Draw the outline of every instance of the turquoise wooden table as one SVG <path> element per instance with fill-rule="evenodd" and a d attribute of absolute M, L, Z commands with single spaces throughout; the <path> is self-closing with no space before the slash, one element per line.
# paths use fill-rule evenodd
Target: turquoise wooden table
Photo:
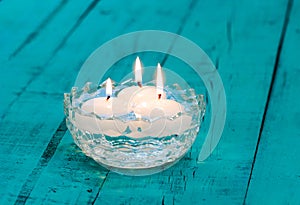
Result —
<path fill-rule="evenodd" d="M 152 1 L 88 0 L 82 1 L 54 0 L 36 1 L 1 0 L 0 5 L 0 60 L 1 64 L 0 129 L 0 204 L 213 204 L 300 204 L 300 109 L 299 105 L 300 87 L 299 79 L 300 75 L 299 57 L 300 41 L 300 0 L 252 1 L 218 0 Z M 202 129 L 192 149 L 179 163 L 164 172 L 144 177 L 134 177 L 118 175 L 103 168 L 82 153 L 74 143 L 66 127 L 63 109 L 63 93 L 70 91 L 81 65 L 91 52 L 106 41 L 125 33 L 147 29 L 163 30 L 176 33 L 188 38 L 201 46 L 214 62 L 225 86 L 227 102 L 227 120 L 221 141 L 212 155 L 204 163 L 196 163 L 200 146 L 209 126 L 209 119 L 204 120 Z M 144 56 L 145 61 L 164 62 L 164 66 L 175 70 L 184 65 L 167 55 L 157 53 L 151 58 Z M 182 74 L 191 86 L 201 91 L 199 79 L 193 77 L 193 73 L 188 71 Z M 106 74 L 117 81 L 129 71 L 118 72 L 113 68 Z M 132 64 L 130 60 L 117 62 L 116 67 L 130 68 Z"/>

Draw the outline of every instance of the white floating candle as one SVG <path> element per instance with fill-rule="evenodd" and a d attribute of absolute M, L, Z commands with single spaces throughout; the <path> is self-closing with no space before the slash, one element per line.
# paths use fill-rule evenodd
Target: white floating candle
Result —
<path fill-rule="evenodd" d="M 177 117 L 176 115 L 184 111 L 184 107 L 180 104 L 172 100 L 168 100 L 156 99 L 149 103 L 142 103 L 135 107 L 134 111 L 138 116 L 142 116 L 150 120 L 150 122 L 131 122 L 131 129 L 135 131 L 136 137 L 140 137 L 151 136 L 159 137 L 166 136 L 171 134 L 179 134 L 178 129 L 181 126 L 180 121 L 181 116 Z M 176 120 L 170 120 L 173 116 Z"/>
<path fill-rule="evenodd" d="M 127 128 L 125 124 L 118 120 L 101 120 L 94 116 L 90 116 L 82 115 L 76 113 L 75 117 L 76 119 L 76 126 L 81 129 L 85 130 L 91 133 L 100 134 L 104 134 L 110 136 L 116 136 L 120 135 Z M 106 97 L 100 97 L 91 99 L 83 103 L 81 110 L 87 113 L 93 113 L 99 116 L 108 117 L 113 117 L 113 103 L 117 98 L 111 97 L 112 93 L 112 84 L 110 78 L 106 81 Z"/>
<path fill-rule="evenodd" d="M 122 90 L 118 93 L 118 99 L 113 106 L 114 115 L 115 114 L 125 114 L 131 112 L 133 107 L 142 102 L 150 102 L 157 98 L 157 88 L 156 90 L 154 86 L 142 86 L 142 64 L 139 58 L 140 57 L 137 57 L 135 63 L 134 69 L 135 81 L 138 85 L 139 86 L 134 86 L 126 88 Z M 162 92 L 162 95 L 165 96 L 165 92 Z"/>
<path fill-rule="evenodd" d="M 150 120 L 149 122 L 141 121 L 134 121 L 130 123 L 130 128 L 134 132 L 130 134 L 134 137 L 138 137 L 153 136 L 159 137 L 166 136 L 173 134 L 180 134 L 184 131 L 189 128 L 192 119 L 188 116 L 177 116 L 177 114 L 182 114 L 184 111 L 184 107 L 179 103 L 173 100 L 169 100 L 165 99 L 165 94 L 163 90 L 163 80 L 162 69 L 159 63 L 157 67 L 156 84 L 156 90 L 154 87 L 150 87 L 144 88 L 143 92 L 137 92 L 134 96 L 133 94 L 129 104 L 130 108 L 135 112 L 136 116 L 144 117 Z"/>
<path fill-rule="evenodd" d="M 185 130 L 189 129 L 192 119 L 190 116 L 184 115 L 184 106 L 174 100 L 166 99 L 166 94 L 163 88 L 163 76 L 162 69 L 160 64 L 157 65 L 156 80 L 156 86 L 142 86 L 142 65 L 140 60 L 137 56 L 135 63 L 135 82 L 139 85 L 126 88 L 120 91 L 117 97 L 112 97 L 112 83 L 110 79 L 107 79 L 106 84 L 106 97 L 93 98 L 83 103 L 80 109 L 84 112 L 98 115 L 96 116 L 92 116 L 82 115 L 78 113 L 75 114 L 76 122 L 76 126 L 80 129 L 96 134 L 104 134 L 110 136 L 120 136 L 124 135 L 137 138 L 149 136 L 156 137 L 161 137 L 176 134 L 182 134 Z M 129 114 L 132 112 L 136 115 L 137 120 L 129 120 L 127 123 L 117 119 L 98 119 L 101 118 L 107 118 Z M 126 132 L 129 125 L 130 132 Z"/>

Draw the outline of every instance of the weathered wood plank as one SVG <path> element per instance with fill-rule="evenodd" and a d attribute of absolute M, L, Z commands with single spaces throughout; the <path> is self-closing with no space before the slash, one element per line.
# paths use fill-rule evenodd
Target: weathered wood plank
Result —
<path fill-rule="evenodd" d="M 0 61 L 1 63 L 7 60 L 10 56 L 14 56 L 16 54 L 27 44 L 31 42 L 34 38 L 38 36 L 39 32 L 46 26 L 65 5 L 66 1 L 65 0 L 43 1 L 43 3 L 36 1 L 23 1 L 12 0 L 1 2 L 0 11 L 0 40 L 1 44 L 0 57 Z"/>
<path fill-rule="evenodd" d="M 63 138 L 52 160 L 38 177 L 39 179 L 35 181 L 34 188 L 31 192 L 29 197 L 26 203 L 33 204 L 44 204 L 42 203 L 51 204 L 90 204 L 94 201 L 101 186 L 105 180 L 107 173 L 108 173 L 106 169 L 101 167 L 91 159 L 85 156 L 77 146 L 73 142 L 72 138 L 68 132 Z"/>
<path fill-rule="evenodd" d="M 61 105 L 57 103 L 62 97 L 59 95 L 45 95 L 29 93 L 24 93 L 20 98 L 18 103 L 12 106 L 6 118 L 0 123 L 1 130 L 0 137 L 1 145 L 0 160 L 1 171 L 0 175 L 1 179 L 0 195 L 1 193 L 0 202 L 2 204 L 13 203 L 27 177 L 36 165 L 43 152 L 45 145 L 49 144 L 49 139 L 55 132 L 57 128 L 57 121 L 61 120 L 62 116 L 61 112 L 54 112 L 57 110 L 63 111 Z M 52 119 L 46 121 L 43 119 Z"/>
<path fill-rule="evenodd" d="M 166 1 L 160 1 L 161 6 L 154 6 L 149 2 L 140 2 L 135 4 L 133 8 L 127 6 L 127 2 L 109 1 L 100 4 L 74 33 L 68 41 L 66 45 L 45 71 L 46 74 L 32 84 L 28 90 L 34 91 L 40 89 L 36 86 L 43 78 L 52 85 L 43 84 L 45 90 L 50 90 L 69 91 L 75 78 L 74 68 L 78 69 L 80 65 L 71 67 L 69 62 L 60 62 L 60 53 L 70 53 L 75 56 L 74 58 L 82 62 L 94 48 L 112 37 L 112 36 L 121 34 L 123 32 L 124 20 L 130 22 L 130 25 L 126 26 L 127 31 L 135 30 L 140 24 L 150 28 L 160 24 L 159 16 L 155 21 L 147 21 L 148 17 L 154 14 L 160 15 L 166 13 L 173 16 L 173 23 L 166 27 L 168 30 L 176 32 L 177 27 L 172 27 L 180 22 L 185 13 L 183 11 L 181 14 L 175 13 L 176 8 L 180 8 L 186 11 L 189 5 L 184 5 L 179 2 L 175 3 L 169 8 L 164 9 L 162 5 L 166 4 Z M 108 172 L 80 153 L 78 148 L 74 144 L 69 134 L 66 134 L 58 148 L 53 158 L 45 169 L 36 183 L 27 201 L 29 204 L 52 203 L 57 203 L 61 204 L 76 203 L 83 204 L 92 202 L 96 199 L 102 184 Z M 133 22 L 128 12 L 137 13 L 146 7 L 148 8 L 139 19 Z M 111 21 L 111 18 L 117 18 L 118 20 L 115 27 L 107 27 Z M 73 49 L 80 47 L 81 53 L 74 53 Z M 57 75 L 66 80 L 54 81 Z M 65 63 L 66 69 L 62 70 L 58 68 Z M 87 39 L 87 43 L 83 45 L 81 39 Z M 93 30 L 93 33 L 89 32 L 89 38 L 86 37 L 89 30 Z M 107 36 L 99 37 L 105 31 Z M 124 13 L 118 14 L 122 8 Z M 101 21 L 103 26 L 99 26 L 99 21 Z M 103 15 L 103 13 L 109 13 L 109 15 Z M 73 76 L 71 80 L 69 76 Z"/>
<path fill-rule="evenodd" d="M 7 64 L 9 57 L 23 44 L 27 44 L 37 37 L 39 33 L 55 16 L 65 5 L 65 1 L 57 0 L 55 1 L 45 1 L 42 5 L 38 2 L 32 1 L 21 2 L 15 1 L 9 1 L 1 2 L 0 11 L 0 43 L 1 47 L 0 51 L 1 75 L 0 87 L 2 96 L 6 96 L 0 98 L 0 119 L 2 115 L 12 101 L 16 96 L 16 92 L 20 91 L 13 89 L 17 86 L 18 88 L 26 82 L 20 75 L 14 75 L 18 71 L 8 72 L 13 70 L 12 66 Z M 26 40 L 26 37 L 31 40 Z M 16 80 L 19 83 L 16 85 Z M 11 76 L 8 76 L 10 72 Z"/>
<path fill-rule="evenodd" d="M 300 137 L 299 120 L 300 111 L 299 104 L 300 89 L 299 78 L 300 73 L 299 60 L 299 55 L 297 51 L 300 46 L 300 29 L 299 20 L 300 16 L 299 11 L 300 5 L 300 1 L 296 0 L 293 5 L 291 14 L 283 44 L 282 50 L 279 61 L 278 68 L 268 108 L 255 163 L 246 200 L 246 204 L 299 204 L 300 186 L 300 155 L 299 150 L 300 144 L 299 135 Z"/>
<path fill-rule="evenodd" d="M 99 14 L 94 13 L 90 23 L 93 25 L 93 29 L 85 23 L 86 30 L 81 29 L 81 33 L 77 32 L 73 34 L 74 38 L 83 38 L 82 36 L 90 34 L 88 32 L 93 30 L 93 36 L 90 38 L 85 38 L 82 44 L 82 39 L 75 44 L 69 47 L 69 52 L 76 50 L 80 50 L 82 52 L 73 52 L 70 60 L 73 59 L 80 59 L 83 61 L 74 68 L 69 68 L 69 64 L 62 65 L 65 69 L 58 70 L 59 73 L 53 72 L 51 68 L 44 71 L 47 75 L 47 80 L 42 77 L 36 80 L 29 88 L 30 90 L 34 91 L 42 89 L 47 90 L 55 84 L 58 91 L 61 92 L 69 92 L 70 86 L 73 83 L 79 69 L 83 62 L 91 52 L 107 41 L 122 34 L 138 30 L 155 29 L 176 32 L 178 28 L 178 24 L 182 23 L 182 16 L 185 9 L 189 7 L 189 3 L 172 2 L 173 5 L 166 6 L 166 1 L 154 3 L 152 2 L 142 1 L 138 3 L 130 4 L 130 5 L 120 1 L 101 2 L 101 6 L 98 11 L 102 16 L 99 20 Z M 132 61 L 125 61 L 130 66 L 123 68 L 131 70 Z M 93 49 L 85 47 L 84 44 L 93 45 Z M 57 75 L 61 75 L 62 79 L 57 79 Z M 120 75 L 115 73 L 116 77 L 120 77 Z M 83 54 L 86 55 L 85 58 L 82 58 Z M 152 21 L 148 21 L 150 17 Z M 100 65 L 98 69 L 102 69 Z M 163 57 L 165 55 L 159 55 Z M 64 74 L 68 72 L 68 75 Z"/>
<path fill-rule="evenodd" d="M 244 192 L 258 132 L 263 109 L 266 98 L 274 61 L 276 48 L 282 23 L 284 12 L 277 9 L 285 6 L 285 0 L 274 3 L 262 2 L 253 5 L 254 2 L 224 5 L 220 2 L 201 1 L 197 6 L 183 31 L 184 35 L 190 38 L 207 50 L 211 49 L 212 56 L 216 57 L 229 97 L 229 114 L 230 120 L 225 131 L 222 141 L 212 158 L 203 164 L 199 165 L 195 163 L 198 150 L 194 147 L 191 153 L 173 168 L 165 172 L 152 176 L 139 178 L 131 177 L 125 177 L 110 173 L 99 194 L 97 204 L 132 204 L 149 203 L 153 204 L 194 203 L 205 202 L 209 204 L 216 203 L 240 203 Z M 46 96 L 52 99 L 50 104 L 49 115 L 51 123 L 45 128 L 45 135 L 31 134 L 45 140 L 44 147 L 38 139 L 32 140 L 38 143 L 37 148 L 30 148 L 28 157 L 6 159 L 10 171 L 18 176 L 10 175 L 6 182 L 14 182 L 15 190 L 10 193 L 10 199 L 15 198 L 15 193 L 23 182 L 21 176 L 26 178 L 36 163 L 37 156 L 41 156 L 49 138 L 53 133 L 53 128 L 57 127 L 62 117 L 58 107 L 60 100 L 48 93 L 68 91 L 76 74 L 70 71 L 79 68 L 80 62 L 95 48 L 104 41 L 124 32 L 141 29 L 161 29 L 170 24 L 169 31 L 177 31 L 174 26 L 178 25 L 178 21 L 170 21 L 167 16 L 178 17 L 178 12 L 167 11 L 166 18 L 151 18 L 152 24 L 147 15 L 141 15 L 136 19 L 132 20 L 130 15 L 124 14 L 124 19 L 119 17 L 120 13 L 113 13 L 109 15 L 109 9 L 115 4 L 108 2 L 102 2 L 100 10 L 104 16 L 100 18 L 107 24 L 116 18 L 117 24 L 124 25 L 123 31 L 118 27 L 113 27 L 106 33 L 107 27 L 99 29 L 100 33 L 95 32 L 91 38 L 87 39 L 86 45 L 82 45 L 82 40 L 86 33 L 83 29 L 90 28 L 87 24 L 80 25 L 80 31 L 73 33 L 70 40 L 65 41 L 66 49 L 58 52 L 56 56 L 46 68 L 43 74 L 38 77 L 30 85 L 26 92 L 12 108 L 8 116 L 11 121 L 5 120 L 2 125 L 7 134 L 1 136 L 5 139 L 15 131 L 6 129 L 5 123 L 10 124 L 18 112 L 31 113 L 38 104 L 33 99 L 38 101 L 45 97 L 40 95 L 40 91 L 47 91 Z M 79 150 L 71 146 L 70 136 L 66 135 L 53 158 L 43 169 L 42 175 L 36 177 L 37 183 L 28 199 L 32 203 L 45 202 L 49 203 L 62 202 L 90 202 L 93 197 L 97 196 L 94 191 L 96 187 L 101 188 L 102 179 L 97 178 L 98 174 L 103 178 L 106 172 L 99 167 L 95 174 L 91 172 L 97 169 L 92 162 L 91 166 L 86 164 L 86 157 L 79 154 L 68 158 L 71 152 Z M 23 145 L 7 146 L 5 150 L 23 150 L 31 144 L 25 136 L 30 136 L 28 130 L 38 125 L 38 120 L 44 122 L 45 113 L 41 112 L 33 122 L 25 125 L 27 131 L 21 134 Z M 88 21 L 92 25 L 99 25 L 98 14 L 94 11 Z M 26 170 L 24 164 L 17 169 L 26 172 L 19 175 L 12 163 L 19 161 L 26 164 Z M 145 6 L 150 14 L 159 5 L 149 2 Z M 84 181 L 82 174 L 92 175 L 91 180 Z M 10 144 L 14 145 L 14 139 L 20 139 L 16 136 L 10 139 Z M 68 190 L 69 185 L 73 185 L 72 190 L 73 196 Z M 176 10 L 182 10 L 182 4 L 178 4 Z M 172 69 L 172 62 L 167 61 L 168 67 Z M 135 11 L 140 11 L 139 7 L 134 3 Z M 16 126 L 15 130 L 21 130 L 23 126 Z M 246 89 L 249 95 L 242 96 Z M 132 11 L 127 3 L 124 7 Z M 72 177 L 68 175 L 62 176 L 63 173 L 70 173 Z M 133 24 L 131 28 L 123 23 Z M 28 100 L 30 105 L 22 104 Z M 217 15 L 214 8 L 219 8 Z M 196 84 L 192 77 L 190 82 Z M 83 52 L 72 52 L 77 49 Z M 61 77 L 57 83 L 57 75 Z M 80 170 L 81 166 L 85 166 L 84 170 Z M 58 69 L 65 66 L 66 70 Z M 264 9 L 264 14 L 258 11 Z M 222 21 L 228 17 L 228 22 Z M 276 34 L 269 37 L 269 33 Z M 29 110 L 24 112 L 21 108 Z M 99 34 L 103 34 L 100 40 Z M 71 163 L 67 162 L 71 157 Z M 128 11 L 121 9 L 124 13 Z"/>
<path fill-rule="evenodd" d="M 88 6 L 91 1 L 81 1 L 75 4 L 71 2 L 64 3 L 64 5 L 60 12 L 51 18 L 47 25 L 43 26 L 38 32 L 32 40 L 22 47 L 22 51 L 1 65 L 1 69 L 2 71 L 1 76 L 3 80 L 0 81 L 0 87 L 1 91 L 5 97 L 0 98 L 0 119 L 3 119 L 5 112 L 26 88 L 36 77 L 42 73 L 44 68 L 53 56 L 54 51 L 62 39 L 72 27 L 75 21 L 80 17 L 82 10 Z"/>
<path fill-rule="evenodd" d="M 20 189 L 28 179 L 27 177 L 33 176 L 29 184 L 37 178 L 36 173 L 40 173 L 40 169 L 47 165 L 44 161 L 42 154 L 48 143 L 52 143 L 51 138 L 57 132 L 57 128 L 63 119 L 62 98 L 62 93 L 58 94 L 54 88 L 51 93 L 40 89 L 38 92 L 27 92 L 26 88 L 37 76 L 42 75 L 42 63 L 47 61 L 51 56 L 51 52 L 53 52 L 60 41 L 68 32 L 72 27 L 75 21 L 82 18 L 82 13 L 89 9 L 90 1 L 86 1 L 76 4 L 68 3 L 53 19 L 36 38 L 21 51 L 18 55 L 11 59 L 9 63 L 4 65 L 3 75 L 1 83 L 6 91 L 11 95 L 11 99 L 1 102 L 1 106 L 6 106 L 0 123 L 1 129 L 0 137 L 1 141 L 0 147 L 1 153 L 1 169 L 11 171 L 5 172 L 1 172 L 1 176 L 3 184 L 0 191 L 2 204 L 14 202 L 18 196 L 18 202 L 25 202 L 27 196 Z M 32 58 L 32 55 L 40 56 L 40 58 Z M 30 191 L 31 187 L 24 186 Z M 60 30 L 53 34 L 53 30 Z M 35 169 L 36 165 L 41 166 Z M 42 45 L 47 45 L 45 49 Z M 31 60 L 26 60 L 26 58 L 31 58 Z"/>
<path fill-rule="evenodd" d="M 51 60 L 55 55 L 63 39 L 69 37 L 71 31 L 72 32 L 78 21 L 81 22 L 86 16 L 86 12 L 90 12 L 90 7 L 94 8 L 93 7 L 95 3 L 98 3 L 98 1 L 89 0 L 87 1 L 79 1 L 75 3 L 73 2 L 67 1 L 63 9 L 58 13 L 53 18 L 43 29 L 39 31 L 39 35 L 31 42 L 25 47 L 13 58 L 12 63 L 13 65 L 17 64 L 17 66 L 24 65 L 39 67 L 47 67 Z M 29 71 L 33 69 L 26 67 L 25 69 Z"/>
<path fill-rule="evenodd" d="M 228 119 L 221 142 L 212 157 L 202 164 L 196 164 L 196 157 L 198 153 L 199 139 L 189 155 L 182 160 L 175 166 L 165 172 L 151 176 L 138 178 L 132 177 L 124 177 L 110 172 L 99 194 L 96 204 L 200 204 L 239 204 L 243 203 L 249 175 L 264 108 L 267 97 L 276 56 L 276 52 L 282 28 L 285 11 L 281 9 L 286 7 L 288 1 L 266 2 L 229 2 L 225 3 L 220 1 L 200 1 L 197 5 L 183 29 L 183 34 L 197 43 L 206 50 L 210 50 L 215 58 L 226 90 L 228 103 Z M 167 60 L 166 64 L 171 69 L 172 67 Z M 187 82 L 193 82 L 192 76 Z"/>

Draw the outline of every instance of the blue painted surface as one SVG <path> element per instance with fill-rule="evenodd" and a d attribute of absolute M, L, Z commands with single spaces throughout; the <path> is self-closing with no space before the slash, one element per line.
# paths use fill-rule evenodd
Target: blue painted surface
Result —
<path fill-rule="evenodd" d="M 300 73 L 297 60 L 300 46 L 299 0 L 257 1 L 223 1 L 219 0 L 187 1 L 135 1 L 130 3 L 118 0 L 86 1 L 47 0 L 42 2 L 33 0 L 29 1 L 3 0 L 0 4 L 0 61 L 1 65 L 0 86 L 1 95 L 0 100 L 0 204 L 190 204 L 299 204 L 300 189 L 299 148 L 300 139 L 299 116 L 300 109 L 298 105 L 300 87 L 297 78 Z M 209 118 L 205 119 L 201 133 L 191 151 L 175 166 L 163 172 L 151 176 L 141 177 L 132 177 L 117 175 L 99 166 L 92 160 L 83 155 L 73 142 L 71 137 L 65 126 L 62 103 L 63 93 L 69 91 L 83 62 L 93 50 L 103 43 L 119 35 L 129 32 L 144 29 L 164 30 L 181 34 L 201 46 L 214 61 L 223 80 L 228 100 L 228 117 L 223 136 L 217 149 L 209 159 L 199 165 L 196 161 L 200 146 L 209 126 Z M 188 67 L 177 59 L 168 56 L 165 66 L 179 72 L 184 67 L 186 72 L 181 74 L 186 78 L 188 83 L 199 92 L 205 92 L 203 86 Z M 118 63 L 106 75 L 118 80 L 127 73 L 126 69 L 116 73 L 116 66 L 131 69 L 132 60 L 130 56 Z M 167 56 L 162 54 L 141 54 L 146 63 L 161 61 Z"/>

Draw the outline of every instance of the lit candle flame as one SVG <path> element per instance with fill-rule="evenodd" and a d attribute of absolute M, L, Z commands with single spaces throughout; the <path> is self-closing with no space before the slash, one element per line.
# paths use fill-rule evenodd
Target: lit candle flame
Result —
<path fill-rule="evenodd" d="M 106 81 L 106 93 L 107 99 L 105 100 L 109 100 L 109 99 L 112 94 L 112 82 L 110 78 L 109 77 Z"/>
<path fill-rule="evenodd" d="M 159 62 L 157 66 L 156 77 L 156 89 L 158 97 L 158 99 L 162 99 L 161 98 L 163 94 L 163 79 L 162 68 Z"/>
<path fill-rule="evenodd" d="M 135 63 L 134 71 L 135 75 L 135 82 L 140 86 L 138 87 L 142 87 L 142 65 L 139 57 L 137 57 Z"/>

